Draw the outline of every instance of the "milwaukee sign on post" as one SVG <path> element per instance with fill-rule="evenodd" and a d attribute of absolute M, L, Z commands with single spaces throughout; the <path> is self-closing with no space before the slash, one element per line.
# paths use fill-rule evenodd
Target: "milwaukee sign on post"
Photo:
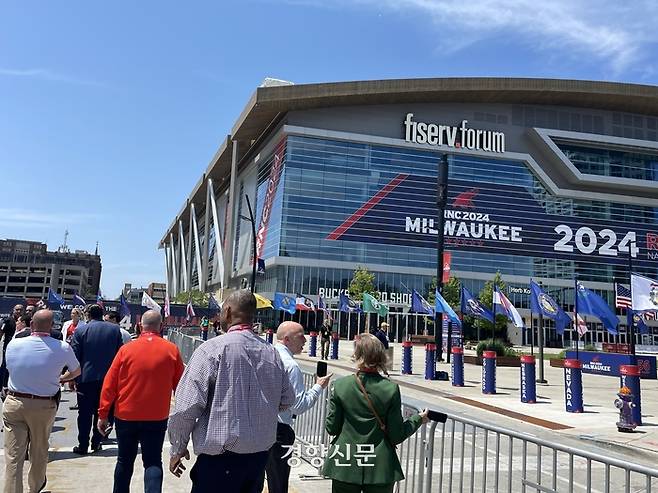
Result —
<path fill-rule="evenodd" d="M 275 197 L 282 170 L 282 163 L 285 150 L 285 139 L 277 147 L 274 154 L 274 161 L 271 168 L 266 191 L 259 226 L 256 235 L 256 258 L 262 258 L 273 202 Z"/>

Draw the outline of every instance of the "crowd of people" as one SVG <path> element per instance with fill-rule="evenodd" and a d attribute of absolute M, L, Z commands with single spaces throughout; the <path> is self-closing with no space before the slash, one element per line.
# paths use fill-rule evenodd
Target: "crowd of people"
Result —
<path fill-rule="evenodd" d="M 28 479 L 29 492 L 40 492 L 45 485 L 49 438 L 63 386 L 69 383 L 78 395 L 78 442 L 72 452 L 82 455 L 99 451 L 111 431 L 115 428 L 118 446 L 113 492 L 128 492 L 139 445 L 144 467 L 144 492 L 162 492 L 163 475 L 162 452 L 167 429 L 170 443 L 169 470 L 178 478 L 185 472 L 190 439 L 196 459 L 190 473 L 193 493 L 215 492 L 220 484 L 222 492 L 261 493 L 266 480 L 269 493 L 287 492 L 291 469 L 289 455 L 295 440 L 294 419 L 315 406 L 333 375 L 318 376 L 314 385 L 305 389 L 303 374 L 294 356 L 301 353 L 306 342 L 303 326 L 286 320 L 277 328 L 275 345 L 267 344 L 255 331 L 256 298 L 247 290 L 231 293 L 224 303 L 220 314 L 221 336 L 206 341 L 196 350 L 185 368 L 177 347 L 161 337 L 162 319 L 159 311 L 149 310 L 142 315 L 140 335 L 136 340 L 123 333 L 115 318 L 97 305 L 88 305 L 83 313 L 75 309 L 61 332 L 53 330 L 53 313 L 45 308 L 26 318 L 21 304 L 2 325 L 3 359 L 0 376 L 6 379 L 6 399 L 2 410 L 5 433 L 5 493 L 23 492 L 23 464 L 29 449 L 30 469 Z M 358 371 L 335 381 L 325 424 L 327 432 L 334 437 L 331 452 L 325 459 L 324 474 L 332 479 L 334 492 L 391 492 L 395 482 L 403 478 L 395 447 L 427 420 L 427 411 L 403 420 L 399 387 L 382 375 L 386 370 L 385 341 L 379 335 L 361 334 L 355 341 L 354 360 Z M 321 330 L 322 355 L 326 360 L 331 335 L 330 322 Z M 172 392 L 176 398 L 170 411 Z"/>

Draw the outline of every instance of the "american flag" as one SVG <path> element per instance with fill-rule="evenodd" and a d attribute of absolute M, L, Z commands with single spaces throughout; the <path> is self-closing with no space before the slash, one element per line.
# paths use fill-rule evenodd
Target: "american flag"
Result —
<path fill-rule="evenodd" d="M 631 296 L 631 290 L 618 283 L 615 283 L 615 306 L 618 308 L 625 308 L 630 309 L 632 305 Z"/>
<path fill-rule="evenodd" d="M 646 320 L 657 320 L 658 318 L 658 312 L 654 311 L 644 311 L 646 312 L 642 312 L 641 314 L 645 321 Z"/>
<path fill-rule="evenodd" d="M 574 324 L 579 337 L 581 337 L 586 333 L 588 332 L 588 328 L 586 323 L 579 313 L 577 316 L 577 325 L 575 322 Z"/>

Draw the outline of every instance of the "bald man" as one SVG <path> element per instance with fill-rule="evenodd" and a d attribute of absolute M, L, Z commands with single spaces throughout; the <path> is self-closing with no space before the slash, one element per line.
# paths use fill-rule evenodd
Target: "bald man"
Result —
<path fill-rule="evenodd" d="M 233 293 L 224 301 L 220 321 L 227 334 L 209 340 L 197 348 L 187 366 L 177 389 L 174 408 L 169 420 L 169 437 L 171 444 L 170 472 L 179 477 L 185 468 L 182 464 L 182 458 L 189 458 L 187 447 L 191 435 L 197 459 L 190 473 L 193 493 L 215 493 L 220 486 L 223 493 L 260 493 L 269 450 L 276 441 L 277 413 L 290 407 L 296 401 L 294 392 L 278 351 L 252 331 L 256 309 L 256 299 L 249 290 L 241 290 Z"/>
<path fill-rule="evenodd" d="M 160 493 L 162 489 L 163 474 L 162 467 L 162 451 L 170 405 L 171 397 L 183 373 L 184 365 L 177 346 L 161 337 L 162 318 L 158 310 L 148 310 L 141 318 L 142 330 L 140 336 L 134 342 L 122 346 L 115 357 L 104 379 L 100 399 L 98 429 L 104 436 L 109 428 L 109 412 L 113 404 L 118 445 L 118 452 L 114 475 L 114 493 L 128 493 L 138 448 L 140 445 L 144 470 L 144 493 Z"/>
<path fill-rule="evenodd" d="M 277 428 L 277 441 L 270 450 L 266 467 L 268 489 L 269 493 L 284 493 L 288 491 L 290 468 L 286 455 L 295 441 L 295 434 L 293 428 L 293 417 L 302 414 L 312 408 L 323 391 L 328 385 L 332 375 L 317 377 L 316 384 L 306 391 L 303 375 L 298 363 L 294 360 L 294 356 L 301 353 L 306 341 L 303 326 L 293 321 L 285 321 L 277 328 L 275 347 L 279 353 L 283 362 L 285 370 L 295 391 L 295 402 L 290 408 L 279 413 Z"/>
<path fill-rule="evenodd" d="M 65 342 L 55 339 L 50 336 L 53 325 L 53 313 L 49 310 L 41 310 L 36 312 L 32 320 L 30 336 L 12 339 L 7 348 L 7 367 L 9 371 L 8 395 L 4 404 L 2 417 L 5 427 L 5 493 L 23 492 L 23 465 L 28 444 L 30 449 L 30 469 L 28 477 L 29 492 L 41 491 L 46 483 L 46 470 L 48 459 L 48 439 L 54 422 L 61 383 L 72 380 L 80 374 L 80 366 L 71 347 Z M 62 375 L 63 367 L 68 367 L 68 371 Z"/>

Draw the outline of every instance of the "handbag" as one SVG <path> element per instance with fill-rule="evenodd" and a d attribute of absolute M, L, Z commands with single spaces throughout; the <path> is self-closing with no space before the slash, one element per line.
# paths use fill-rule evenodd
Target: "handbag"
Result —
<path fill-rule="evenodd" d="M 359 379 L 358 374 L 355 374 L 355 379 L 362 393 L 366 400 L 368 406 L 378 423 L 380 429 L 384 435 L 385 440 L 396 450 L 397 446 L 391 442 L 387 432 L 386 426 L 384 422 L 376 411 L 362 381 Z"/>

